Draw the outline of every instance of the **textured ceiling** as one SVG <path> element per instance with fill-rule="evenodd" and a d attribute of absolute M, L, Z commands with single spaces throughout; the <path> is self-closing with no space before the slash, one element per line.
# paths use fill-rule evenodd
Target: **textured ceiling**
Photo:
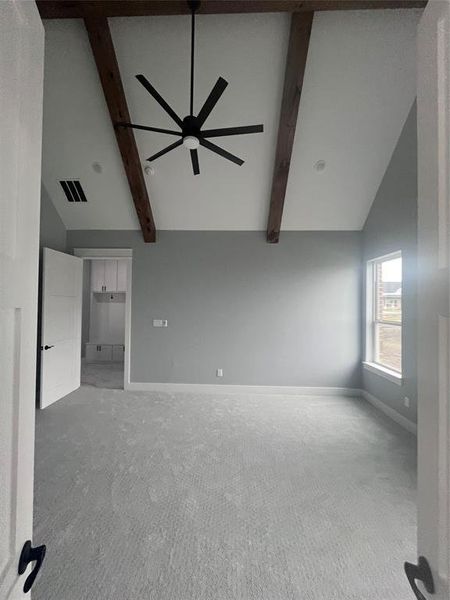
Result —
<path fill-rule="evenodd" d="M 415 96 L 415 30 L 421 11 L 414 10 L 319 13 L 315 16 L 288 186 L 283 229 L 361 229 Z M 196 106 L 198 110 L 220 74 L 230 83 L 207 122 L 207 128 L 259 123 L 266 125 L 264 134 L 217 139 L 219 144 L 247 161 L 240 168 L 203 149 L 199 149 L 201 176 L 193 177 L 188 152 L 182 147 L 154 162 L 155 175 L 145 176 L 158 229 L 264 230 L 266 226 L 289 27 L 289 16 L 284 14 L 257 15 L 207 15 L 198 17 L 197 41 Z M 68 229 L 137 229 L 138 224 L 91 51 L 82 21 L 45 21 L 46 45 L 44 108 L 43 182 Z M 143 73 L 182 117 L 188 112 L 189 69 L 189 17 L 152 17 L 109 20 L 132 120 L 138 123 L 173 128 L 170 119 L 135 79 L 136 73 Z M 154 133 L 135 132 L 142 160 L 171 142 L 174 138 Z M 57 181 L 80 178 L 88 198 L 88 204 L 68 204 Z M 320 158 L 326 161 L 326 169 L 319 173 L 312 167 Z M 103 171 L 96 174 L 91 165 L 98 161 Z"/>

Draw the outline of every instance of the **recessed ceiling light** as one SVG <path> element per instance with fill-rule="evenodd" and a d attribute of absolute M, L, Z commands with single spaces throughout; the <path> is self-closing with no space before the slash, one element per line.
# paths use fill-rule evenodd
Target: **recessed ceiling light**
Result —
<path fill-rule="evenodd" d="M 319 160 L 314 164 L 314 168 L 317 172 L 321 172 L 324 171 L 326 166 L 326 162 L 323 160 Z"/>

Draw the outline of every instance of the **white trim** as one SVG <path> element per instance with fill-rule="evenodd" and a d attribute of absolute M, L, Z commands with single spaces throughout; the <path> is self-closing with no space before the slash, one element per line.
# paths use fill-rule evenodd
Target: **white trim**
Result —
<path fill-rule="evenodd" d="M 399 386 L 401 386 L 403 381 L 402 378 L 402 374 L 398 372 L 373 362 L 363 361 L 363 368 L 369 371 L 390 381 Z"/>
<path fill-rule="evenodd" d="M 363 398 L 371 404 L 393 420 L 398 424 L 411 433 L 417 436 L 417 424 L 407 418 L 394 409 L 389 406 L 379 399 L 368 392 L 364 390 L 360 390 L 360 393 Z"/>
<path fill-rule="evenodd" d="M 130 381 L 130 365 L 131 343 L 131 305 L 132 283 L 132 260 L 133 250 L 125 248 L 73 248 L 74 255 L 84 260 L 107 259 L 126 259 L 127 263 L 127 284 L 125 300 L 125 322 L 124 379 L 124 389 L 129 389 Z"/>
<path fill-rule="evenodd" d="M 438 378 L 439 382 L 438 393 L 438 419 L 439 423 L 438 430 L 438 471 L 439 475 L 438 480 L 438 517 L 440 525 L 439 527 L 440 571 L 445 574 L 447 567 L 446 562 L 450 558 L 447 551 L 449 530 L 447 513 L 448 507 L 448 493 L 450 481 L 449 460 L 448 456 L 449 446 L 449 428 L 450 422 L 448 416 L 449 378 L 449 363 L 450 319 L 438 314 Z"/>
<path fill-rule="evenodd" d="M 399 327 L 402 332 L 403 320 L 399 323 L 387 321 L 377 318 L 376 311 L 376 265 L 391 260 L 398 258 L 402 259 L 402 280 L 403 278 L 403 257 L 401 249 L 396 251 L 367 260 L 366 265 L 366 272 L 365 291 L 366 295 L 365 308 L 365 361 L 363 361 L 363 366 L 370 365 L 367 368 L 373 372 L 384 377 L 397 384 L 401 385 L 401 372 L 398 377 L 397 372 L 375 362 L 377 339 L 377 326 L 380 324 Z M 402 363 L 403 361 L 403 351 L 402 353 Z M 374 367 L 371 370 L 370 366 Z"/>
<path fill-rule="evenodd" d="M 124 342 L 125 346 L 124 355 L 124 389 L 126 389 L 130 382 L 130 374 L 131 366 L 130 368 L 131 344 L 131 316 L 132 294 L 132 272 L 133 262 L 131 256 L 127 261 L 126 295 L 125 302 L 125 338 Z"/>
<path fill-rule="evenodd" d="M 365 340 L 364 357 L 367 361 L 372 359 L 374 344 L 373 305 L 374 307 L 374 291 L 375 287 L 374 282 L 374 270 L 372 261 L 367 261 L 366 268 L 365 293 L 366 294 L 365 301 Z"/>
<path fill-rule="evenodd" d="M 361 393 L 360 389 L 333 387 L 311 387 L 289 386 L 269 386 L 247 385 L 217 384 L 171 383 L 129 382 L 125 389 L 129 391 L 144 391 L 174 393 L 178 392 L 187 393 L 213 393 L 236 394 L 253 394 L 276 395 L 293 395 L 336 396 L 359 397 Z"/>
<path fill-rule="evenodd" d="M 375 257 L 367 260 L 368 263 L 384 262 L 385 261 L 397 258 L 401 258 L 402 256 L 402 252 L 401 250 L 397 250 L 387 254 Z"/>
<path fill-rule="evenodd" d="M 73 253 L 76 256 L 85 259 L 111 259 L 132 258 L 133 253 L 133 249 L 123 248 L 74 248 Z"/>

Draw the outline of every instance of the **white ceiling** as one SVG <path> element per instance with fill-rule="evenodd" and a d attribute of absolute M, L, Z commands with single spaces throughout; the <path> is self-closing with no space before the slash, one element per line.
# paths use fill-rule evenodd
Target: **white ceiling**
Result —
<path fill-rule="evenodd" d="M 286 199 L 283 230 L 361 229 L 415 96 L 415 30 L 421 12 L 414 10 L 319 13 L 315 15 Z M 206 124 L 211 127 L 264 123 L 265 133 L 212 140 L 246 160 L 241 168 L 203 149 L 199 149 L 201 176 L 193 176 L 188 152 L 181 147 L 154 162 L 155 176 L 145 176 L 158 229 L 265 230 L 267 218 L 290 18 L 285 14 L 255 15 L 199 15 L 197 37 L 196 110 L 200 107 L 219 75 L 230 83 Z M 84 26 L 81 21 L 46 21 L 46 50 L 44 112 L 43 181 L 67 229 L 135 229 L 139 227 Z M 110 25 L 132 119 L 136 123 L 173 128 L 173 123 L 133 76 L 143 73 L 182 118 L 188 113 L 189 67 L 189 17 L 171 17 L 110 19 Z M 136 131 L 136 139 L 142 160 L 175 140 L 170 136 Z M 79 177 L 88 197 L 88 204 L 68 204 L 57 181 Z M 326 169 L 319 174 L 312 166 L 320 159 L 327 161 Z M 101 175 L 91 169 L 94 162 L 102 164 Z"/>

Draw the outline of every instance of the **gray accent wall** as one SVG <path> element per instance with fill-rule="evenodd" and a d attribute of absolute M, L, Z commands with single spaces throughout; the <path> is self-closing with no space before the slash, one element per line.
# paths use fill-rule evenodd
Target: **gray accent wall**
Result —
<path fill-rule="evenodd" d="M 139 231 L 84 231 L 68 231 L 68 250 L 78 247 L 133 248 L 132 286 L 131 382 L 207 383 L 264 385 L 360 387 L 361 333 L 361 232 L 284 232 L 278 245 L 267 244 L 263 232 L 160 231 L 157 244 L 145 244 Z M 168 328 L 153 328 L 152 319 L 168 319 Z M 223 368 L 224 378 L 216 378 L 216 368 Z"/>
<path fill-rule="evenodd" d="M 59 251 L 66 252 L 66 240 L 67 234 L 66 229 L 58 213 L 55 208 L 51 199 L 44 185 L 41 183 L 41 199 L 40 222 L 40 248 L 47 247 Z"/>
<path fill-rule="evenodd" d="M 403 322 L 402 341 L 403 379 L 401 386 L 363 368 L 362 380 L 364 389 L 412 421 L 417 421 L 417 296 L 416 283 L 417 260 L 417 136 L 416 105 L 414 104 L 406 121 L 402 132 L 363 229 L 363 253 L 365 261 L 396 251 L 402 250 L 403 278 L 402 292 Z M 410 409 L 404 406 L 404 396 L 410 397 Z"/>

